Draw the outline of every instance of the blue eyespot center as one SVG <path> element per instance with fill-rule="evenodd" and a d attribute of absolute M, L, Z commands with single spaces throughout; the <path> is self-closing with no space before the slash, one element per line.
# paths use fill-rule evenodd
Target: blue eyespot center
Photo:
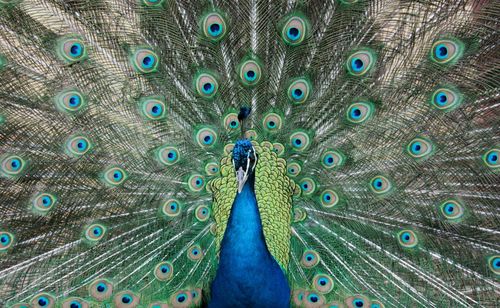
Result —
<path fill-rule="evenodd" d="M 436 47 L 436 51 L 435 53 L 437 58 L 440 59 L 444 59 L 448 58 L 448 48 L 443 44 L 441 44 Z"/>
<path fill-rule="evenodd" d="M 77 302 L 71 302 L 70 307 L 71 308 L 81 308 L 81 304 Z"/>
<path fill-rule="evenodd" d="M 47 298 L 43 297 L 40 297 L 38 300 L 39 307 L 40 306 L 44 307 L 45 306 L 49 304 L 47 303 L 49 303 Z"/>
<path fill-rule="evenodd" d="M 148 68 L 151 67 L 154 61 L 154 60 L 151 56 L 147 56 L 143 58 L 142 62 L 145 68 L 146 67 Z"/>
<path fill-rule="evenodd" d="M 14 171 L 20 168 L 21 164 L 20 160 L 18 159 L 13 159 L 11 162 L 11 166 Z"/>
<path fill-rule="evenodd" d="M 303 96 L 303 91 L 300 89 L 294 89 L 293 92 L 293 97 L 296 99 L 301 99 Z"/>
<path fill-rule="evenodd" d="M 323 279 L 322 278 L 319 282 L 319 284 L 323 286 L 327 284 L 327 281 Z"/>
<path fill-rule="evenodd" d="M 302 143 L 303 142 L 299 139 L 295 139 L 294 142 L 297 146 L 300 146 Z"/>
<path fill-rule="evenodd" d="M 177 301 L 180 303 L 184 302 L 186 299 L 185 295 L 180 295 L 177 297 Z"/>
<path fill-rule="evenodd" d="M 76 95 L 72 95 L 74 96 L 71 96 L 69 100 L 69 104 L 71 107 L 75 107 L 79 105 L 80 103 L 80 97 Z"/>
<path fill-rule="evenodd" d="M 250 71 L 247 71 L 245 75 L 247 80 L 250 81 L 254 81 L 256 78 L 256 73 L 252 70 L 248 70 Z"/>
<path fill-rule="evenodd" d="M 51 201 L 51 198 L 48 196 L 43 196 L 42 199 L 42 203 L 45 207 L 46 206 L 50 205 Z"/>
<path fill-rule="evenodd" d="M 364 302 L 361 300 L 354 300 L 354 305 L 357 307 L 362 307 L 364 306 Z"/>
<path fill-rule="evenodd" d="M 113 177 L 114 179 L 118 181 L 123 177 L 123 175 L 121 171 L 116 170 L 115 172 L 114 170 Z"/>
<path fill-rule="evenodd" d="M 310 301 L 314 303 L 316 303 L 318 301 L 318 297 L 314 295 L 310 296 Z"/>
<path fill-rule="evenodd" d="M 104 283 L 99 283 L 96 288 L 99 293 L 100 291 L 100 293 L 105 291 L 107 287 L 106 286 Z"/>
<path fill-rule="evenodd" d="M 152 107 L 151 111 L 154 116 L 157 116 L 161 114 L 162 112 L 162 106 L 158 104 Z"/>
<path fill-rule="evenodd" d="M 72 56 L 80 56 L 82 52 L 82 46 L 79 44 L 76 43 L 72 45 L 70 49 L 70 52 Z"/>
<path fill-rule="evenodd" d="M 163 273 L 167 273 L 169 270 L 170 269 L 166 266 L 162 266 L 161 268 L 161 272 Z"/>
<path fill-rule="evenodd" d="M 300 35 L 300 30 L 298 28 L 294 27 L 290 27 L 287 32 L 287 36 L 289 39 L 294 41 L 298 39 Z"/>
<path fill-rule="evenodd" d="M 356 119 L 358 119 L 361 115 L 361 110 L 358 108 L 353 108 L 351 114 L 352 117 Z"/>
<path fill-rule="evenodd" d="M 364 64 L 362 60 L 356 57 L 351 60 L 351 65 L 352 69 L 356 72 L 362 71 L 364 67 Z"/>
<path fill-rule="evenodd" d="M 210 35 L 215 36 L 216 36 L 220 35 L 222 31 L 222 27 L 221 25 L 217 23 L 214 23 L 209 26 L 209 31 Z"/>
<path fill-rule="evenodd" d="M 235 121 L 231 121 L 230 124 L 231 127 L 233 128 L 237 127 L 237 122 Z"/>
<path fill-rule="evenodd" d="M 8 244 L 10 241 L 10 240 L 9 236 L 8 236 L 4 234 L 4 236 L 3 234 L 0 238 L 0 242 L 4 244 Z"/>
<path fill-rule="evenodd" d="M 212 83 L 205 83 L 203 86 L 203 92 L 206 94 L 210 94 L 214 91 L 214 87 Z"/>
<path fill-rule="evenodd" d="M 122 296 L 122 302 L 126 304 L 130 303 L 132 300 L 132 299 L 129 295 L 126 295 Z"/>
<path fill-rule="evenodd" d="M 411 237 L 409 233 L 406 232 L 402 234 L 402 239 L 404 243 L 405 241 L 405 243 L 409 241 Z"/>
<path fill-rule="evenodd" d="M 497 164 L 498 162 L 498 154 L 494 152 L 490 153 L 489 153 L 487 157 L 488 163 L 493 164 Z"/>
<path fill-rule="evenodd" d="M 450 203 L 451 204 L 447 204 L 445 208 L 445 211 L 450 214 L 452 214 L 454 210 L 454 205 Z"/>
<path fill-rule="evenodd" d="M 494 258 L 492 263 L 493 263 L 494 270 L 495 269 L 497 270 L 500 269 L 500 258 L 496 257 L 498 258 Z"/>
<path fill-rule="evenodd" d="M 435 100 L 437 104 L 441 106 L 445 105 L 448 99 L 447 98 L 446 94 L 442 92 L 439 92 L 436 96 Z"/>
<path fill-rule="evenodd" d="M 98 236 L 100 235 L 102 231 L 100 227 L 95 227 L 92 232 L 93 232 L 94 235 Z"/>

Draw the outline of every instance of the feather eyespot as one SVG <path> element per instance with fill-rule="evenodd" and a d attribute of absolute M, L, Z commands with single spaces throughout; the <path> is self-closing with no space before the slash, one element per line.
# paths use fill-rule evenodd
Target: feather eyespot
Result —
<path fill-rule="evenodd" d="M 312 268 L 316 266 L 320 261 L 320 257 L 318 253 L 315 250 L 309 249 L 305 251 L 304 252 L 301 259 L 301 265 L 305 268 Z"/>
<path fill-rule="evenodd" d="M 307 149 L 309 147 L 310 143 L 310 138 L 308 134 L 302 131 L 300 131 L 293 133 L 290 137 L 290 143 L 293 150 L 298 151 L 303 151 Z"/>
<path fill-rule="evenodd" d="M 92 224 L 86 228 L 85 233 L 85 238 L 91 242 L 96 242 L 102 239 L 106 233 L 106 229 L 103 225 L 99 224 Z"/>
<path fill-rule="evenodd" d="M 163 98 L 157 97 L 149 97 L 141 100 L 141 110 L 142 114 L 147 118 L 145 119 L 154 120 L 160 120 L 165 118 L 166 114 L 166 106 L 165 102 Z"/>
<path fill-rule="evenodd" d="M 34 296 L 32 300 L 31 299 L 31 304 L 33 308 L 50 308 L 55 307 L 55 298 L 51 295 L 47 293 L 41 293 L 35 296 Z"/>
<path fill-rule="evenodd" d="M 305 301 L 306 307 L 323 307 L 321 306 L 325 303 L 325 299 L 322 295 L 315 292 L 306 292 Z"/>
<path fill-rule="evenodd" d="M 188 249 L 187 254 L 188 258 L 193 261 L 197 261 L 202 259 L 204 255 L 204 254 L 200 246 L 196 244 L 195 244 Z"/>
<path fill-rule="evenodd" d="M 124 291 L 120 292 L 114 296 L 113 302 L 116 308 L 131 308 L 136 307 L 139 305 L 140 301 L 139 297 L 135 294 L 133 292 L 129 291 Z"/>
<path fill-rule="evenodd" d="M 234 113 L 228 113 L 224 118 L 224 126 L 226 130 L 234 131 L 240 128 L 240 122 L 238 118 L 238 114 Z"/>
<path fill-rule="evenodd" d="M 309 28 L 308 21 L 304 17 L 297 15 L 292 15 L 285 20 L 284 25 L 281 32 L 281 36 L 285 43 L 291 46 L 295 46 L 301 44 L 304 40 L 308 34 Z"/>
<path fill-rule="evenodd" d="M 0 252 L 4 252 L 6 251 L 13 245 L 14 241 L 14 237 L 11 233 L 4 231 L 0 231 Z"/>
<path fill-rule="evenodd" d="M 392 188 L 392 183 L 384 176 L 380 175 L 375 177 L 370 181 L 370 187 L 373 192 L 377 194 L 385 194 L 389 192 Z"/>
<path fill-rule="evenodd" d="M 418 243 L 418 239 L 415 233 L 411 230 L 403 230 L 398 233 L 398 238 L 399 244 L 405 248 L 414 248 Z"/>
<path fill-rule="evenodd" d="M 500 256 L 498 255 L 494 255 L 496 256 L 491 256 L 488 260 L 488 265 L 490 269 L 494 274 L 499 275 L 500 275 Z"/>
<path fill-rule="evenodd" d="M 418 159 L 428 157 L 433 151 L 433 147 L 432 143 L 428 140 L 423 138 L 414 138 L 407 146 L 407 151 L 409 155 L 413 157 Z"/>
<path fill-rule="evenodd" d="M 132 56 L 131 61 L 136 72 L 145 74 L 150 73 L 156 72 L 159 64 L 159 59 L 156 53 L 151 50 L 147 48 L 139 48 L 134 52 Z"/>
<path fill-rule="evenodd" d="M 279 157 L 283 156 L 283 155 L 285 151 L 285 146 L 281 143 L 273 143 L 272 145 L 272 149 L 277 155 Z"/>
<path fill-rule="evenodd" d="M 219 85 L 217 80 L 213 74 L 209 73 L 200 73 L 195 79 L 195 86 L 197 94 L 202 98 L 207 99 L 212 99 L 216 94 L 218 90 Z"/>
<path fill-rule="evenodd" d="M 432 106 L 440 110 L 447 111 L 452 110 L 459 106 L 463 100 L 462 94 L 457 90 L 453 88 L 450 87 L 446 88 L 440 88 L 435 91 L 432 96 L 431 102 Z"/>
<path fill-rule="evenodd" d="M 203 33 L 205 37 L 212 41 L 216 42 L 220 40 L 226 35 L 227 29 L 226 22 L 222 15 L 216 12 L 212 12 L 205 16 L 202 23 Z"/>
<path fill-rule="evenodd" d="M 333 150 L 328 150 L 323 153 L 323 154 L 321 158 L 321 163 L 325 168 L 330 169 L 342 166 L 344 162 L 344 156 L 341 152 Z"/>
<path fill-rule="evenodd" d="M 71 114 L 77 113 L 78 111 L 82 110 L 85 105 L 86 105 L 86 101 L 82 93 L 77 90 L 66 90 L 59 93 L 55 98 L 56 107 L 59 111 Z"/>
<path fill-rule="evenodd" d="M 104 279 L 97 279 L 92 282 L 89 286 L 89 293 L 91 297 L 98 301 L 102 301 L 106 300 L 110 298 L 113 292 L 113 285 L 108 280 Z"/>
<path fill-rule="evenodd" d="M 336 206 L 339 202 L 339 198 L 338 194 L 334 191 L 330 189 L 328 189 L 323 191 L 320 197 L 321 203 L 321 205 L 325 208 L 331 208 Z"/>
<path fill-rule="evenodd" d="M 164 146 L 160 148 L 159 148 L 156 156 L 160 163 L 166 166 L 170 166 L 173 165 L 179 161 L 180 157 L 179 152 L 177 148 L 173 146 Z"/>
<path fill-rule="evenodd" d="M 324 294 L 328 293 L 332 291 L 334 286 L 333 280 L 330 276 L 323 274 L 317 274 L 313 279 L 313 285 L 316 290 L 321 293 Z"/>
<path fill-rule="evenodd" d="M 368 73 L 373 67 L 375 63 L 375 56 L 373 52 L 367 50 L 363 50 L 354 53 L 349 57 L 346 64 L 348 72 L 352 75 L 357 76 L 362 76 Z"/>
<path fill-rule="evenodd" d="M 484 163 L 490 168 L 495 169 L 499 167 L 500 165 L 499 161 L 500 159 L 500 149 L 496 148 L 494 148 L 489 150 L 483 155 L 483 157 L 482 158 Z"/>
<path fill-rule="evenodd" d="M 83 60 L 87 58 L 87 52 L 85 43 L 81 39 L 68 37 L 70 38 L 63 38 L 59 41 L 58 46 L 58 54 L 66 63 L 70 64 L 78 62 Z"/>
<path fill-rule="evenodd" d="M 442 215 L 447 219 L 451 221 L 455 221 L 458 220 L 463 217 L 464 213 L 464 208 L 462 204 L 455 200 L 450 199 L 442 203 L 441 202 L 440 208 Z"/>
<path fill-rule="evenodd" d="M 248 60 L 240 64 L 239 71 L 239 76 L 242 83 L 247 86 L 252 86 L 256 84 L 260 81 L 262 74 L 261 66 L 257 61 L 253 60 Z"/>
<path fill-rule="evenodd" d="M 157 279 L 161 281 L 167 281 L 173 278 L 173 266 L 170 262 L 166 261 L 157 264 L 154 270 L 154 274 L 156 278 Z"/>
<path fill-rule="evenodd" d="M 86 301 L 80 298 L 76 297 L 72 297 L 67 299 L 62 303 L 62 307 L 60 308 L 87 308 L 89 307 L 89 303 Z"/>
<path fill-rule="evenodd" d="M 32 203 L 33 209 L 40 214 L 45 214 L 51 210 L 55 205 L 57 201 L 57 199 L 54 194 L 44 193 L 40 193 L 34 196 Z"/>
<path fill-rule="evenodd" d="M 360 124 L 370 119 L 374 111 L 374 108 L 372 103 L 368 102 L 357 102 L 359 103 L 355 103 L 351 104 L 347 110 L 347 120 L 352 123 L 355 124 Z"/>
<path fill-rule="evenodd" d="M 195 211 L 195 216 L 198 221 L 203 222 L 207 221 L 210 217 L 211 212 L 210 208 L 204 205 L 201 205 L 197 207 Z"/>
<path fill-rule="evenodd" d="M 122 168 L 118 167 L 111 167 L 104 172 L 104 182 L 110 186 L 114 187 L 119 186 L 125 182 L 128 177 L 128 175 Z"/>
<path fill-rule="evenodd" d="M 292 162 L 288 164 L 287 169 L 287 173 L 288 175 L 294 177 L 301 173 L 301 168 L 302 168 L 300 164 L 296 162 Z"/>
<path fill-rule="evenodd" d="M 295 104 L 302 104 L 308 99 L 311 88 L 309 81 L 308 81 L 304 78 L 293 79 L 289 86 L 287 92 L 288 97 L 291 102 Z"/>
<path fill-rule="evenodd" d="M 206 127 L 198 130 L 196 134 L 196 140 L 199 145 L 203 148 L 206 148 L 214 146 L 217 140 L 217 135 L 216 133 L 213 129 Z"/>
<path fill-rule="evenodd" d="M 181 290 L 171 295 L 170 301 L 173 306 L 174 307 L 183 308 L 190 307 L 192 304 L 193 299 L 192 297 L 192 293 L 189 291 L 185 290 Z"/>
<path fill-rule="evenodd" d="M 266 115 L 263 119 L 263 125 L 265 130 L 269 132 L 276 132 L 276 131 L 281 129 L 282 125 L 282 117 L 276 113 L 271 112 Z"/>
<path fill-rule="evenodd" d="M 89 139 L 84 136 L 80 135 L 76 135 L 78 136 L 73 136 L 67 139 L 65 148 L 68 155 L 74 157 L 80 157 L 87 153 L 90 150 L 91 146 Z"/>
<path fill-rule="evenodd" d="M 10 177 L 16 176 L 21 174 L 24 170 L 26 167 L 26 161 L 22 158 L 20 156 L 14 155 L 6 155 L 1 161 L 1 171 L 5 176 Z"/>
<path fill-rule="evenodd" d="M 205 165 L 205 173 L 209 176 L 213 176 L 218 174 L 219 172 L 219 167 L 218 163 L 214 162 L 210 162 Z"/>
<path fill-rule="evenodd" d="M 370 308 L 385 308 L 385 305 L 381 302 L 377 300 L 372 300 L 371 303 Z"/>
<path fill-rule="evenodd" d="M 305 178 L 300 181 L 300 185 L 299 183 L 303 195 L 310 195 L 314 193 L 316 189 L 316 185 L 315 181 L 311 178 Z"/>
<path fill-rule="evenodd" d="M 361 295 L 353 295 L 355 296 L 351 296 L 345 299 L 345 304 L 346 302 L 347 307 L 352 308 L 368 308 L 370 305 L 370 301 L 365 296 Z"/>
<path fill-rule="evenodd" d="M 432 46 L 431 51 L 431 59 L 435 62 L 439 64 L 443 64 L 454 63 L 462 56 L 464 47 L 463 43 L 461 41 L 454 39 L 442 39 L 444 40 L 439 40 L 435 42 Z"/>
<path fill-rule="evenodd" d="M 182 207 L 180 203 L 175 199 L 170 199 L 166 201 L 165 201 L 162 206 L 162 212 L 166 217 L 170 218 L 178 216 L 180 214 Z"/>
<path fill-rule="evenodd" d="M 188 186 L 191 191 L 195 192 L 199 192 L 203 190 L 205 186 L 205 180 L 203 176 L 199 175 L 191 175 L 188 180 Z"/>

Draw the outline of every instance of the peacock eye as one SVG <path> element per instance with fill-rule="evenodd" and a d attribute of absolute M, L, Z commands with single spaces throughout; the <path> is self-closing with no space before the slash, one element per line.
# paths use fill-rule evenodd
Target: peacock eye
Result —
<path fill-rule="evenodd" d="M 189 189 L 194 192 L 198 192 L 202 191 L 205 186 L 205 181 L 203 176 L 199 175 L 191 175 L 189 178 L 188 183 Z"/>
<path fill-rule="evenodd" d="M 203 222 L 207 221 L 210 217 L 211 211 L 208 207 L 204 205 L 201 205 L 197 207 L 195 211 L 195 216 L 198 221 Z"/>
<path fill-rule="evenodd" d="M 160 163 L 167 166 L 173 165 L 179 161 L 179 152 L 177 148 L 173 146 L 164 146 L 159 149 L 157 153 L 157 157 Z"/>
<path fill-rule="evenodd" d="M 272 148 L 273 146 L 273 151 L 278 155 L 276 156 L 280 157 L 284 154 L 285 150 L 285 146 L 281 143 L 273 143 Z"/>
<path fill-rule="evenodd" d="M 260 81 L 262 72 L 261 71 L 261 67 L 259 63 L 253 60 L 247 60 L 240 65 L 239 72 L 240 79 L 243 84 L 249 86 L 257 84 Z"/>
<path fill-rule="evenodd" d="M 227 29 L 225 19 L 219 13 L 213 12 L 204 17 L 202 22 L 204 35 L 210 40 L 215 42 L 221 40 L 225 36 Z"/>
<path fill-rule="evenodd" d="M 435 62 L 440 64 L 453 63 L 457 61 L 461 57 L 463 53 L 463 43 L 458 40 L 451 40 L 446 39 L 442 40 L 439 40 L 434 43 L 431 49 L 431 59 Z"/>
<path fill-rule="evenodd" d="M 173 278 L 173 266 L 170 262 L 166 261 L 157 264 L 154 270 L 154 274 L 156 278 L 157 279 L 161 281 L 167 281 Z"/>
<path fill-rule="evenodd" d="M 372 104 L 368 102 L 357 102 L 359 103 L 355 103 L 351 104 L 347 110 L 347 120 L 352 123 L 356 124 L 360 124 L 368 120 L 372 116 L 374 109 L 373 104 Z"/>
<path fill-rule="evenodd" d="M 157 54 L 151 50 L 143 48 L 136 50 L 133 55 L 131 61 L 135 70 L 139 73 L 149 73 L 156 72 L 158 67 L 159 61 Z"/>
<path fill-rule="evenodd" d="M 310 292 L 307 296 L 306 299 L 307 303 L 316 306 L 321 307 L 322 304 L 324 304 L 325 300 L 323 296 L 314 292 Z"/>
<path fill-rule="evenodd" d="M 441 202 L 440 208 L 442 215 L 447 219 L 451 221 L 455 221 L 463 217 L 464 213 L 464 207 L 458 201 L 454 200 L 448 200 L 442 203 Z"/>
<path fill-rule="evenodd" d="M 181 290 L 171 295 L 170 301 L 173 305 L 173 307 L 191 307 L 193 303 L 192 292 L 185 290 Z"/>
<path fill-rule="evenodd" d="M 297 151 L 303 151 L 309 147 L 310 143 L 310 138 L 308 134 L 304 132 L 300 131 L 293 133 L 290 137 L 290 141 L 292 148 L 293 149 Z"/>
<path fill-rule="evenodd" d="M 347 307 L 360 308 L 368 308 L 369 302 L 369 301 L 365 296 L 359 295 L 356 295 L 348 297 L 345 300 Z"/>
<path fill-rule="evenodd" d="M 62 307 L 60 308 L 87 308 L 89 307 L 89 303 L 86 301 L 80 298 L 74 297 L 66 299 L 62 304 Z"/>
<path fill-rule="evenodd" d="M 139 298 L 137 295 L 130 291 L 123 291 L 116 294 L 113 299 L 114 307 L 118 308 L 133 307 L 137 307 L 139 304 Z"/>
<path fill-rule="evenodd" d="M 316 290 L 321 293 L 324 294 L 328 293 L 332 291 L 334 285 L 333 280 L 330 276 L 323 274 L 317 274 L 313 279 L 313 285 Z"/>
<path fill-rule="evenodd" d="M 188 258 L 193 261 L 197 261 L 203 258 L 204 254 L 200 246 L 196 244 L 195 244 L 188 248 L 187 253 Z"/>
<path fill-rule="evenodd" d="M 65 62 L 70 64 L 78 62 L 84 60 L 87 56 L 86 47 L 82 40 L 74 38 L 64 38 L 59 41 L 58 54 Z"/>
<path fill-rule="evenodd" d="M 15 155 L 11 155 L 4 157 L 2 160 L 1 167 L 1 171 L 7 176 L 14 176 L 18 175 L 24 170 L 26 166 L 26 162 L 19 156 Z"/>
<path fill-rule="evenodd" d="M 0 231 L 0 252 L 2 252 L 8 250 L 12 245 L 14 241 L 14 237 L 11 233 L 4 231 Z"/>
<path fill-rule="evenodd" d="M 162 212 L 166 217 L 170 218 L 178 216 L 180 214 L 182 207 L 178 201 L 179 200 L 174 199 L 170 199 L 166 201 L 165 201 L 162 206 Z"/>
<path fill-rule="evenodd" d="M 47 212 L 52 209 L 55 204 L 57 200 L 57 199 L 54 195 L 47 193 L 38 193 L 34 198 L 32 202 L 32 205 L 35 210 L 40 213 L 43 214 Z"/>
<path fill-rule="evenodd" d="M 405 247 L 406 248 L 411 248 L 415 247 L 418 243 L 418 240 L 415 233 L 411 230 L 403 230 L 398 233 L 398 240 L 401 246 Z"/>
<path fill-rule="evenodd" d="M 210 99 L 214 97 L 216 94 L 218 90 L 218 83 L 214 75 L 207 73 L 202 73 L 197 76 L 195 80 L 196 90 L 199 96 L 206 99 Z"/>
<path fill-rule="evenodd" d="M 491 271 L 492 270 L 496 275 L 500 275 L 500 256 L 496 255 L 495 256 L 491 256 L 488 260 L 488 264 Z"/>
<path fill-rule="evenodd" d="M 92 242 L 96 242 L 102 239 L 106 233 L 106 229 L 103 225 L 99 224 L 92 224 L 86 228 L 85 235 L 86 239 Z"/>
<path fill-rule="evenodd" d="M 142 113 L 147 119 L 154 120 L 159 120 L 165 118 L 166 114 L 166 105 L 163 99 L 157 98 L 146 98 L 142 100 L 141 105 L 142 105 L 141 109 Z"/>
<path fill-rule="evenodd" d="M 483 156 L 483 162 L 489 167 L 494 169 L 499 167 L 500 166 L 499 161 L 500 153 L 500 149 L 496 148 L 494 148 L 492 149 L 487 151 Z"/>
<path fill-rule="evenodd" d="M 371 303 L 370 308 L 385 308 L 385 305 L 381 302 L 377 300 L 373 300 Z"/>
<path fill-rule="evenodd" d="M 375 57 L 373 53 L 369 51 L 359 51 L 354 53 L 348 58 L 347 63 L 347 69 L 350 74 L 356 76 L 362 76 L 369 72 L 374 65 Z"/>
<path fill-rule="evenodd" d="M 55 307 L 55 298 L 51 295 L 47 293 L 41 293 L 35 296 L 34 296 L 31 302 L 32 307 L 37 308 L 50 308 Z"/>
<path fill-rule="evenodd" d="M 309 178 L 305 178 L 300 181 L 300 184 L 299 184 L 303 194 L 306 195 L 310 195 L 314 193 L 316 188 L 316 184 L 313 179 Z"/>
<path fill-rule="evenodd" d="M 279 115 L 275 113 L 268 113 L 263 119 L 263 125 L 265 130 L 269 132 L 276 132 L 276 131 L 281 129 L 282 125 L 282 117 Z"/>
<path fill-rule="evenodd" d="M 288 175 L 294 177 L 298 175 L 301 171 L 301 166 L 299 163 L 295 162 L 292 162 L 288 164 L 287 171 Z"/>
<path fill-rule="evenodd" d="M 211 147 L 216 143 L 217 139 L 217 135 L 213 129 L 206 127 L 198 130 L 196 134 L 196 140 L 199 145 L 203 148 Z"/>
<path fill-rule="evenodd" d="M 435 91 L 432 96 L 432 100 L 431 102 L 434 107 L 441 110 L 451 110 L 457 107 L 461 103 L 463 99 L 461 94 L 456 90 L 449 88 L 440 88 Z"/>
<path fill-rule="evenodd" d="M 407 146 L 407 151 L 409 155 L 415 158 L 423 158 L 429 156 L 432 152 L 433 150 L 433 146 L 431 142 L 425 139 L 421 138 L 414 138 Z"/>
<path fill-rule="evenodd" d="M 75 90 L 66 90 L 68 91 L 63 91 L 56 96 L 55 100 L 56 106 L 60 111 L 68 113 L 75 113 L 83 108 L 86 102 L 83 96 L 79 91 Z"/>
<path fill-rule="evenodd" d="M 85 137 L 80 135 L 78 136 L 74 136 L 67 139 L 66 144 L 66 151 L 68 155 L 75 157 L 79 157 L 83 155 L 89 151 L 90 147 L 90 141 Z"/>
<path fill-rule="evenodd" d="M 212 176 L 217 174 L 219 171 L 219 165 L 215 162 L 210 162 L 205 165 L 205 172 L 208 176 Z"/>
<path fill-rule="evenodd" d="M 320 261 L 320 257 L 318 253 L 314 250 L 310 249 L 306 250 L 305 250 L 302 256 L 301 261 L 301 265 L 305 268 L 312 268 L 316 266 L 319 262 Z"/>
<path fill-rule="evenodd" d="M 290 87 L 289 85 L 287 93 L 289 99 L 292 103 L 299 104 L 303 103 L 308 99 L 311 87 L 309 82 L 305 79 L 304 78 L 300 78 L 291 82 Z"/>
<path fill-rule="evenodd" d="M 321 163 L 325 168 L 330 169 L 337 167 L 342 166 L 344 162 L 344 155 L 338 151 L 332 150 L 328 150 L 323 153 L 323 154 L 321 158 Z"/>
<path fill-rule="evenodd" d="M 118 186 L 122 184 L 128 177 L 125 171 L 122 169 L 118 167 L 111 167 L 104 172 L 104 179 L 105 183 L 110 185 L 111 186 Z"/>
<path fill-rule="evenodd" d="M 145 6 L 153 7 L 157 7 L 161 5 L 162 4 L 164 0 L 144 0 L 142 1 Z"/>
<path fill-rule="evenodd" d="M 238 115 L 235 113 L 229 113 L 224 117 L 224 121 L 223 121 L 225 129 L 228 130 L 233 131 L 238 129 L 240 125 L 239 118 L 238 120 Z"/>
<path fill-rule="evenodd" d="M 380 175 L 373 178 L 370 182 L 370 187 L 373 192 L 377 194 L 384 194 L 388 192 L 392 189 L 392 185 L 390 181 L 385 177 Z"/>
<path fill-rule="evenodd" d="M 109 299 L 111 296 L 113 291 L 113 287 L 112 285 L 108 280 L 104 279 L 97 279 L 92 282 L 89 286 L 89 295 L 98 301 L 103 301 Z"/>
<path fill-rule="evenodd" d="M 325 208 L 331 208 L 338 204 L 339 200 L 338 194 L 334 191 L 330 189 L 328 189 L 323 191 L 320 197 L 321 203 L 321 205 Z"/>
<path fill-rule="evenodd" d="M 297 16 L 292 16 L 288 18 L 284 24 L 281 35 L 285 43 L 289 45 L 294 46 L 301 44 L 304 40 L 307 34 L 308 28 L 307 22 L 303 17 Z"/>

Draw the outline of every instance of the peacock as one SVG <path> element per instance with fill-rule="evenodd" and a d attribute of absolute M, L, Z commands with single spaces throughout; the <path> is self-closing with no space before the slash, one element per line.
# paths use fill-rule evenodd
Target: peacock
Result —
<path fill-rule="evenodd" d="M 500 2 L 489 0 L 0 0 L 0 306 L 17 308 L 170 307 L 301 307 L 372 308 L 395 307 L 500 307 L 500 46 Z"/>

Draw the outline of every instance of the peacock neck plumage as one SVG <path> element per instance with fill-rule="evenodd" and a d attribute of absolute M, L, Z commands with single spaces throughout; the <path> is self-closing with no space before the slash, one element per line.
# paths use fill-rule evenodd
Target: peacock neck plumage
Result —
<path fill-rule="evenodd" d="M 221 246 L 219 264 L 216 276 L 212 284 L 210 307 L 289 307 L 290 289 L 286 278 L 282 270 L 270 253 L 266 245 L 254 189 L 255 175 L 251 174 L 242 191 L 236 197 L 233 203 L 228 223 Z"/>

